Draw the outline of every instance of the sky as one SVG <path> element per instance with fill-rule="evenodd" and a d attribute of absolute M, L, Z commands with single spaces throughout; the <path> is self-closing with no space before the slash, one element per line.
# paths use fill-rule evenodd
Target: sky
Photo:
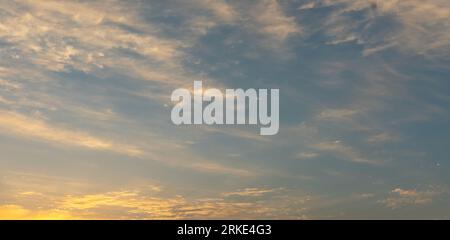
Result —
<path fill-rule="evenodd" d="M 450 219 L 450 111 L 450 2 L 446 0 L 258 0 L 235 1 L 215 0 L 52 1 L 0 0 L 0 219 Z M 172 91 L 178 88 L 192 88 L 194 81 L 202 81 L 205 88 L 280 89 L 280 130 L 275 136 L 260 136 L 258 126 L 234 125 L 174 125 L 170 119 Z"/>

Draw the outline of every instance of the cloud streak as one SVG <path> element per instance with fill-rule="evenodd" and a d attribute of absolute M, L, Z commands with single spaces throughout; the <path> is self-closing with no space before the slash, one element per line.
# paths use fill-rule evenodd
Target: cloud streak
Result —
<path fill-rule="evenodd" d="M 424 55 L 431 58 L 448 56 L 450 48 L 450 40 L 447 29 L 450 18 L 450 6 L 447 0 L 429 0 L 425 1 L 415 0 L 406 1 L 392 0 L 381 1 L 375 0 L 370 1 L 364 0 L 340 0 L 334 1 L 322 0 L 315 4 L 311 1 L 306 9 L 311 10 L 320 7 L 334 7 L 335 11 L 331 14 L 327 22 L 326 27 L 329 36 L 333 38 L 332 42 L 336 44 L 350 41 L 354 41 L 365 46 L 364 54 L 366 56 L 394 47 L 403 51 L 413 52 L 417 54 Z M 391 21 L 393 30 L 386 28 L 384 32 L 379 30 L 379 25 L 384 21 Z M 356 19 L 351 17 L 350 12 L 358 12 L 365 15 L 364 19 Z"/>
<path fill-rule="evenodd" d="M 413 206 L 430 204 L 435 198 L 442 193 L 434 189 L 423 191 L 419 191 L 414 189 L 410 189 L 394 188 L 390 194 L 391 196 L 379 202 L 383 204 L 388 208 L 395 209 L 408 206 Z"/>
<path fill-rule="evenodd" d="M 0 128 L 2 128 L 2 132 L 7 132 L 16 135 L 18 135 L 34 139 L 46 141 L 56 144 L 60 144 L 80 147 L 97 150 L 110 151 L 133 156 L 139 156 L 143 154 L 141 150 L 135 146 L 117 143 L 107 140 L 92 136 L 86 133 L 69 130 L 53 127 L 42 121 L 24 116 L 20 114 L 11 112 L 1 111 L 0 114 Z"/>

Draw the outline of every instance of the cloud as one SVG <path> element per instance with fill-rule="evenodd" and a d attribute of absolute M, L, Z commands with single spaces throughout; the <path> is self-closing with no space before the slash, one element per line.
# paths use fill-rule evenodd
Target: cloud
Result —
<path fill-rule="evenodd" d="M 186 26 L 185 33 L 193 39 L 197 39 L 207 34 L 216 27 L 234 25 L 240 20 L 240 14 L 232 4 L 227 1 L 221 0 L 195 0 L 193 1 L 173 1 L 175 4 L 174 11 L 176 11 L 176 15 L 181 16 L 183 20 L 182 24 Z"/>
<path fill-rule="evenodd" d="M 311 1 L 311 2 L 306 3 L 302 5 L 297 9 L 301 10 L 307 10 L 314 9 L 316 6 L 316 2 Z"/>
<path fill-rule="evenodd" d="M 185 66 L 185 62 L 189 57 L 184 50 L 193 45 L 199 36 L 192 37 L 190 33 L 182 32 L 175 37 L 170 37 L 164 24 L 146 20 L 143 16 L 141 3 L 131 6 L 118 1 L 100 2 L 74 2 L 48 1 L 38 4 L 33 1 L 18 1 L 1 5 L 0 23 L 2 44 L 0 63 L 0 102 L 4 105 L 0 117 L 2 132 L 26 138 L 50 143 L 54 145 L 76 147 L 117 153 L 145 160 L 155 160 L 170 166 L 188 168 L 196 171 L 248 176 L 254 174 L 249 171 L 222 165 L 184 148 L 179 148 L 179 142 L 170 136 L 159 133 L 159 139 L 139 139 L 143 129 L 148 129 L 149 119 L 139 119 L 137 115 L 123 114 L 123 109 L 118 105 L 130 103 L 122 100 L 139 96 L 145 91 L 145 96 L 151 96 L 151 102 L 168 103 L 171 90 L 190 84 L 196 79 L 206 79 Z M 203 8 L 223 24 L 232 22 L 235 17 L 234 8 L 224 2 L 214 1 L 199 1 L 197 7 Z M 73 77 L 79 71 L 84 72 L 83 81 L 93 81 L 89 86 L 89 93 L 81 92 L 74 94 L 75 89 L 82 83 Z M 113 135 L 120 136 L 133 143 L 121 143 L 120 141 L 97 136 L 99 131 L 106 131 Z M 152 114 L 151 120 L 157 122 L 162 114 Z M 104 81 L 100 89 L 96 89 L 97 79 Z M 148 98 L 140 99 L 139 104 L 148 104 Z M 127 123 L 128 131 L 120 133 L 124 127 L 123 123 Z M 236 134 L 242 134 L 251 138 L 251 134 L 246 134 L 236 130 Z M 33 118 L 18 112 L 32 113 Z M 176 154 L 182 154 L 186 158 L 180 159 Z M 165 131 L 158 126 L 158 132 Z"/>
<path fill-rule="evenodd" d="M 12 91 L 21 89 L 22 87 L 20 83 L 15 83 L 4 79 L 0 79 L 0 85 L 1 89 L 3 89 L 8 91 Z"/>
<path fill-rule="evenodd" d="M 399 49 L 405 52 L 412 52 L 430 57 L 444 57 L 450 55 L 450 35 L 447 30 L 450 19 L 450 3 L 445 0 L 426 0 L 428 1 L 416 0 L 403 1 L 397 0 L 374 0 L 370 1 L 364 0 L 338 0 L 334 1 L 326 0 L 322 0 L 313 7 L 327 6 L 335 7 L 326 24 L 328 35 L 333 38 L 332 42 L 340 43 L 346 42 L 345 39 L 351 39 L 356 41 L 364 46 L 364 55 L 370 55 L 392 47 Z M 352 18 L 351 12 L 358 12 L 365 16 L 361 19 Z M 390 27 L 385 27 L 380 32 L 379 25 L 384 23 L 384 27 L 387 22 L 391 22 Z"/>
<path fill-rule="evenodd" d="M 203 8 L 211 12 L 213 16 L 214 17 L 222 24 L 232 23 L 238 19 L 238 14 L 235 8 L 230 4 L 226 2 L 228 1 L 218 0 L 196 0 L 192 2 L 189 4 L 194 4 L 199 8 Z"/>
<path fill-rule="evenodd" d="M 241 190 L 233 192 L 228 192 L 221 194 L 226 197 L 235 196 L 254 197 L 259 197 L 265 195 L 269 193 L 271 193 L 281 190 L 279 189 L 275 189 L 257 188 L 246 188 Z"/>
<path fill-rule="evenodd" d="M 341 141 L 328 141 L 326 142 L 322 142 L 315 144 L 311 146 L 312 148 L 322 152 L 329 153 L 335 155 L 339 156 L 338 157 L 351 162 L 364 164 L 377 165 L 381 164 L 381 162 L 370 159 L 367 159 L 364 155 L 360 153 L 356 150 L 349 146 L 344 145 Z"/>
<path fill-rule="evenodd" d="M 120 187 L 114 186 L 109 190 L 105 190 L 96 183 L 92 183 L 74 186 L 72 180 L 60 178 L 56 182 L 54 178 L 36 178 L 27 174 L 25 178 L 14 178 L 8 177 L 4 191 L 8 191 L 8 197 L 0 196 L 2 203 L 0 207 L 0 219 L 200 219 L 224 219 L 228 218 L 245 219 L 251 218 L 288 219 L 306 218 L 307 206 L 309 197 L 301 194 L 287 196 L 280 190 L 283 188 L 248 188 L 236 191 L 211 193 L 208 198 L 190 195 L 185 197 L 179 190 L 151 183 Z M 248 196 L 244 199 L 231 198 L 235 196 Z M 23 181 L 28 178 L 28 182 Z"/>
<path fill-rule="evenodd" d="M 319 155 L 318 153 L 310 152 L 301 152 L 296 155 L 296 158 L 302 160 L 306 159 L 310 159 L 318 157 Z"/>
<path fill-rule="evenodd" d="M 196 38 L 206 35 L 213 29 L 225 26 L 231 26 L 240 34 L 236 36 L 232 35 L 231 38 L 237 38 L 242 39 L 248 37 L 250 38 L 246 39 L 259 48 L 271 50 L 276 53 L 280 57 L 286 57 L 288 45 L 288 38 L 301 35 L 303 31 L 301 27 L 297 22 L 294 16 L 287 15 L 285 7 L 280 4 L 278 0 L 266 0 L 258 1 L 254 3 L 233 1 L 226 1 L 197 0 L 193 1 L 180 3 L 183 9 L 179 11 L 179 14 L 185 17 L 185 22 L 193 35 Z"/>
<path fill-rule="evenodd" d="M 146 215 L 146 218 L 174 218 L 173 209 L 180 205 L 185 204 L 185 200 L 181 197 L 167 198 L 161 199 L 161 198 L 146 196 L 142 193 L 138 191 L 119 191 L 115 192 L 109 192 L 101 194 L 96 194 L 76 196 L 66 196 L 62 198 L 60 203 L 59 208 L 68 210 L 72 212 L 75 211 L 87 211 L 85 210 L 95 211 L 95 209 L 111 209 L 118 208 L 125 209 L 124 211 L 130 214 L 135 214 L 137 215 L 142 214 Z M 128 214 L 124 214 L 126 217 Z"/>
<path fill-rule="evenodd" d="M 200 157 L 196 157 L 197 159 L 198 160 L 192 163 L 176 164 L 174 165 L 185 165 L 185 167 L 191 168 L 197 170 L 197 171 L 215 173 L 230 174 L 243 177 L 246 177 L 258 175 L 259 173 L 245 169 L 233 167 L 226 166 L 221 164 L 215 163 L 208 160 L 201 159 Z"/>
<path fill-rule="evenodd" d="M 331 157 L 357 164 L 363 164 L 375 166 L 379 166 L 384 164 L 384 161 L 376 157 L 372 157 L 373 153 L 370 149 L 363 148 L 359 145 L 353 145 L 344 143 L 342 140 L 329 140 L 330 136 L 326 132 L 322 132 L 320 128 L 322 126 L 315 121 L 305 121 L 299 125 L 288 128 L 283 131 L 286 134 L 281 137 L 287 140 L 286 144 L 296 145 L 297 153 L 293 155 L 294 158 L 302 160 L 327 157 Z M 299 148 L 301 151 L 297 152 Z"/>
<path fill-rule="evenodd" d="M 448 56 L 448 2 L 442 1 L 367 1 L 368 0 L 276 1 L 266 0 L 252 2 L 217 0 L 163 1 L 149 4 L 143 0 L 131 5 L 120 1 L 3 1 L 0 7 L 0 133 L 9 137 L 3 139 L 5 148 L 13 143 L 10 140 L 26 145 L 35 140 L 49 144 L 40 152 L 42 160 L 25 167 L 27 153 L 18 153 L 0 161 L 1 165 L 42 169 L 66 152 L 48 145 L 70 149 L 72 153 L 80 149 L 88 161 L 78 161 L 78 154 L 65 158 L 47 171 L 62 170 L 66 175 L 85 175 L 96 172 L 98 166 L 113 155 L 111 168 L 98 168 L 112 176 L 127 180 L 139 166 L 138 174 L 157 176 L 182 185 L 196 184 L 198 179 L 225 179 L 225 190 L 211 181 L 201 194 L 167 193 L 165 187 L 156 186 L 150 192 L 134 185 L 119 187 L 112 183 L 93 189 L 84 183 L 66 183 L 66 186 L 55 186 L 59 179 L 51 179 L 45 184 L 34 183 L 32 187 L 15 185 L 16 191 L 5 191 L 2 184 L 0 215 L 13 218 L 301 218 L 310 216 L 308 198 L 287 188 L 250 187 L 255 182 L 273 181 L 290 183 L 301 181 L 305 186 L 320 185 L 325 182 L 353 180 L 352 168 L 340 169 L 339 164 L 366 164 L 360 169 L 372 177 L 382 168 L 371 168 L 389 162 L 382 167 L 390 173 L 395 166 L 409 167 L 420 161 L 425 167 L 429 163 L 426 159 L 444 155 L 437 145 L 431 150 L 427 144 L 419 144 L 425 139 L 415 137 L 417 127 L 406 124 L 411 119 L 432 121 L 436 113 L 446 117 L 446 85 L 437 79 L 445 76 L 445 70 L 433 73 L 415 58 L 404 59 L 412 53 L 430 57 Z M 204 80 L 210 87 L 226 88 L 226 84 L 280 85 L 283 90 L 283 125 L 279 136 L 263 138 L 250 128 L 216 128 L 216 127 L 174 128 L 167 119 L 171 89 L 192 85 L 192 80 Z M 420 206 L 428 197 L 417 197 L 428 190 L 393 190 L 383 204 Z M 327 192 L 317 204 L 321 216 L 326 216 L 320 205 L 329 205 L 330 212 L 372 197 L 368 194 L 354 197 L 355 201 Z M 338 169 L 323 169 L 323 159 L 344 160 L 336 165 Z M 278 61 L 278 55 L 299 55 L 299 61 Z M 323 179 L 303 175 L 304 172 L 323 174 Z M 429 131 L 435 131 L 442 121 L 428 125 Z M 379 57 L 389 49 L 393 55 L 381 60 Z M 376 180 L 386 182 L 395 180 L 396 175 Z M 88 166 L 88 172 L 78 173 L 73 170 Z M 233 69 L 214 68 L 216 65 L 230 65 Z M 294 159 L 310 159 L 318 162 L 303 162 Z M 426 167 L 419 172 L 432 175 Z M 429 140 L 443 140 L 437 135 Z M 333 203 L 334 198 L 343 203 Z"/>
<path fill-rule="evenodd" d="M 422 191 L 420 191 L 413 189 L 408 189 L 396 188 L 391 191 L 390 196 L 384 200 L 378 201 L 387 207 L 392 209 L 396 209 L 401 207 L 410 206 L 424 205 L 429 204 L 433 201 L 434 198 L 438 196 L 441 192 L 434 189 Z"/>
<path fill-rule="evenodd" d="M 438 0 L 418 1 L 420 0 L 408 1 L 391 0 L 389 1 L 377 1 L 377 7 L 378 11 L 384 14 L 392 14 L 400 21 L 403 27 L 396 40 L 400 48 L 414 51 L 420 54 L 429 55 L 439 55 L 443 54 L 448 55 L 450 52 L 450 34 L 445 30 L 449 28 L 448 23 L 450 20 L 450 2 L 443 0 Z"/>
<path fill-rule="evenodd" d="M 349 109 L 326 109 L 321 112 L 320 113 L 318 117 L 321 119 L 325 120 L 329 119 L 330 120 L 349 120 L 357 114 L 358 114 L 358 111 L 357 110 Z"/>
<path fill-rule="evenodd" d="M 381 132 L 383 133 L 375 134 L 371 136 L 367 139 L 367 142 L 372 143 L 381 143 L 397 141 L 399 140 L 397 136 L 391 134 L 386 132 Z"/>
<path fill-rule="evenodd" d="M 256 25 L 255 28 L 261 33 L 268 37 L 272 40 L 278 43 L 283 42 L 289 37 L 295 35 L 300 34 L 302 31 L 300 27 L 293 16 L 287 16 L 283 9 L 280 5 L 277 0 L 264 0 L 259 2 L 251 9 L 250 13 L 251 21 L 254 21 Z"/>
<path fill-rule="evenodd" d="M 186 40 L 182 41 L 176 39 L 164 37 L 159 28 L 148 22 L 144 22 L 139 16 L 139 7 L 129 7 L 117 1 L 112 1 L 107 3 L 46 1 L 37 5 L 34 1 L 20 1 L 13 4 L 2 5 L 6 14 L 1 15 L 1 29 L 0 38 L 8 44 L 4 49 L 5 53 L 3 59 L 20 63 L 23 68 L 31 68 L 37 71 L 69 72 L 75 70 L 102 75 L 120 73 L 140 79 L 169 85 L 181 80 L 188 79 L 180 61 L 185 57 L 183 50 L 190 43 Z M 27 64 L 32 66 L 22 66 Z"/>
<path fill-rule="evenodd" d="M 278 218 L 282 216 L 286 218 L 303 218 L 303 215 L 295 215 L 305 210 L 300 210 L 289 213 L 285 212 L 283 205 L 274 205 L 276 199 L 267 199 L 259 202 L 247 200 L 232 201 L 221 198 L 205 198 L 189 199 L 179 195 L 172 197 L 155 197 L 149 196 L 139 191 L 122 191 L 120 192 L 111 192 L 102 194 L 75 196 L 68 196 L 62 199 L 61 204 L 58 208 L 64 209 L 71 213 L 80 213 L 81 216 L 86 213 L 85 217 L 92 219 L 105 218 L 103 219 L 117 218 L 113 211 L 123 212 L 117 216 L 124 216 L 129 219 L 196 219 L 200 218 L 205 219 L 242 218 L 260 218 L 264 217 L 271 218 Z M 288 200 L 280 200 L 285 204 L 293 204 Z"/>
<path fill-rule="evenodd" d="M 11 204 L 7 204 L 5 205 L 0 205 L 0 219 L 7 220 L 22 220 L 26 219 L 31 220 L 44 220 L 48 219 L 55 220 L 65 220 L 76 219 L 76 217 L 70 215 L 66 211 L 56 210 L 38 210 L 34 211 L 24 208 L 23 206 Z"/>
<path fill-rule="evenodd" d="M 5 132 L 38 140 L 47 141 L 55 144 L 59 144 L 82 147 L 90 149 L 116 152 L 122 154 L 133 156 L 139 156 L 143 154 L 139 148 L 131 145 L 116 143 L 112 141 L 92 136 L 87 133 L 79 132 L 51 126 L 41 120 L 30 118 L 24 115 L 13 112 L 0 111 L 0 127 L 4 133 Z"/>
<path fill-rule="evenodd" d="M 219 133 L 233 137 L 238 138 L 242 140 L 247 140 L 260 142 L 265 143 L 270 142 L 270 138 L 268 138 L 257 133 L 257 131 L 255 134 L 255 130 L 249 130 L 233 128 L 224 128 L 210 127 L 206 127 L 202 129 L 208 133 Z"/>
<path fill-rule="evenodd" d="M 0 111 L 0 128 L 4 134 L 6 133 L 15 136 L 23 137 L 33 140 L 42 141 L 59 146 L 69 146 L 80 147 L 93 150 L 112 152 L 142 159 L 147 159 L 157 161 L 164 164 L 175 167 L 189 168 L 196 171 L 221 174 L 229 174 L 239 176 L 251 176 L 257 174 L 255 171 L 249 171 L 243 168 L 237 168 L 223 165 L 202 157 L 189 151 L 179 147 L 176 142 L 168 140 L 160 139 L 149 148 L 140 147 L 111 140 L 91 135 L 85 132 L 77 131 L 53 126 L 42 120 L 31 118 L 15 112 Z M 179 159 L 179 154 L 183 155 L 184 159 Z"/>
<path fill-rule="evenodd" d="M 66 95 L 60 93 L 62 86 L 77 84 L 75 80 L 68 77 L 61 77 L 51 72 L 71 73 L 81 71 L 93 78 L 107 79 L 112 78 L 121 78 L 120 84 L 141 85 L 136 89 L 123 89 L 117 84 L 109 84 L 105 88 L 134 96 L 145 96 L 149 99 L 166 104 L 171 90 L 190 84 L 193 80 L 206 79 L 214 86 L 222 85 L 215 80 L 191 70 L 185 63 L 192 57 L 187 50 L 197 42 L 200 37 L 194 33 L 181 31 L 176 37 L 170 37 L 164 24 L 144 20 L 139 5 L 129 6 L 118 1 L 104 3 L 92 2 L 75 2 L 47 1 L 41 4 L 30 1 L 18 1 L 13 4 L 9 3 L 1 6 L 5 13 L 0 16 L 2 30 L 0 38 L 8 44 L 2 47 L 3 52 L 1 60 L 0 85 L 5 89 L 11 89 L 17 92 L 1 97 L 0 101 L 13 108 L 33 112 L 49 110 L 56 114 L 72 114 L 75 120 L 79 120 L 81 116 L 86 116 L 98 122 L 125 121 L 135 116 L 122 116 L 113 110 L 113 106 L 101 106 L 100 110 L 81 102 L 80 99 L 67 99 Z M 232 5 L 224 1 L 197 0 L 188 4 L 189 8 L 180 10 L 184 12 L 187 22 L 193 16 L 206 17 L 207 23 L 211 19 L 216 25 L 235 24 L 241 20 L 240 12 Z M 276 2 L 266 2 L 268 14 L 276 14 L 276 22 L 269 24 L 270 16 L 259 19 L 257 24 L 267 26 L 254 29 L 264 29 L 265 34 L 284 37 L 295 30 L 291 18 L 284 17 L 283 13 Z M 217 131 L 218 132 L 254 139 L 266 140 L 241 131 Z M 100 96 L 103 101 L 94 101 L 100 105 L 110 102 L 116 96 Z M 87 95 L 82 101 L 93 99 L 93 95 Z M 275 33 L 278 28 L 282 33 Z M 199 14 L 192 13 L 200 10 Z"/>

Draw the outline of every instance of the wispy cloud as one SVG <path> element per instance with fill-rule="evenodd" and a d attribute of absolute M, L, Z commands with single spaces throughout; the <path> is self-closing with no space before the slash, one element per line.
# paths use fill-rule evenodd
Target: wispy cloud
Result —
<path fill-rule="evenodd" d="M 402 50 L 412 52 L 430 57 L 441 57 L 449 54 L 450 46 L 447 23 L 450 19 L 450 6 L 447 0 L 430 0 L 426 1 L 414 0 L 407 1 L 391 0 L 375 0 L 371 1 L 363 0 L 339 0 L 335 1 L 323 0 L 315 3 L 311 1 L 306 9 L 313 9 L 317 7 L 335 7 L 335 11 L 330 16 L 327 22 L 327 33 L 333 38 L 332 42 L 339 43 L 347 42 L 346 39 L 351 40 L 363 45 L 365 47 L 364 54 L 369 55 L 393 47 Z M 378 27 L 384 21 L 389 21 L 392 23 L 390 27 L 385 27 L 382 32 Z M 357 12 L 364 14 L 364 18 L 357 19 L 351 16 L 350 12 Z"/>
<path fill-rule="evenodd" d="M 187 168 L 202 172 L 208 172 L 237 175 L 240 176 L 250 176 L 255 174 L 247 170 L 231 167 L 211 161 L 182 148 L 178 147 L 176 142 L 167 141 L 155 143 L 151 148 L 145 147 L 140 147 L 126 143 L 121 143 L 117 141 L 95 136 L 85 132 L 64 128 L 52 126 L 41 119 L 32 118 L 15 112 L 0 111 L 0 129 L 4 133 L 37 141 L 43 141 L 57 146 L 70 147 L 79 147 L 94 150 L 112 152 L 142 159 L 147 159 L 159 162 L 169 166 Z M 182 154 L 188 159 L 180 160 L 175 155 Z M 167 154 L 168 150 L 173 151 L 178 148 L 178 152 Z"/>
<path fill-rule="evenodd" d="M 130 145 L 117 143 L 90 135 L 87 133 L 79 132 L 51 126 L 41 120 L 30 118 L 18 113 L 1 111 L 0 114 L 0 127 L 3 132 L 8 132 L 15 135 L 18 135 L 33 139 L 48 141 L 55 144 L 59 144 L 82 147 L 92 149 L 110 151 L 133 156 L 137 156 L 142 155 L 142 151 L 137 147 Z"/>
<path fill-rule="evenodd" d="M 441 192 L 434 189 L 427 190 L 421 191 L 414 189 L 410 189 L 395 188 L 391 192 L 389 197 L 379 202 L 383 204 L 387 207 L 393 209 L 408 206 L 424 205 L 429 204 L 438 196 L 439 196 Z"/>
<path fill-rule="evenodd" d="M 312 145 L 312 149 L 313 148 L 319 151 L 335 155 L 345 160 L 356 163 L 369 164 L 374 165 L 378 165 L 382 163 L 381 161 L 371 160 L 373 159 L 368 159 L 364 156 L 365 155 L 360 153 L 356 150 L 342 143 L 342 142 L 338 140 L 336 141 L 326 142 L 322 142 Z"/>
<path fill-rule="evenodd" d="M 244 188 L 246 189 L 239 190 L 239 191 L 223 193 L 223 196 L 229 197 L 230 196 L 236 196 L 253 197 L 257 197 L 262 196 L 266 194 L 272 193 L 280 190 L 281 189 L 259 188 Z"/>
<path fill-rule="evenodd" d="M 16 51 L 11 51 L 12 57 L 19 58 L 23 61 L 28 61 L 51 71 L 67 71 L 74 69 L 87 72 L 107 68 L 116 68 L 121 66 L 118 62 L 130 59 L 119 53 L 122 49 L 144 57 L 146 61 L 153 61 L 162 68 L 162 61 L 167 62 L 163 65 L 168 67 L 182 55 L 181 49 L 183 45 L 179 41 L 161 37 L 158 30 L 143 23 L 137 16 L 137 9 L 127 8 L 118 2 L 108 2 L 108 12 L 101 6 L 96 3 L 82 3 L 76 2 L 64 3 L 57 1 L 48 1 L 38 4 L 32 1 L 22 1 L 18 3 L 3 5 L 1 6 L 8 7 L 7 14 L 2 15 L 2 22 L 1 26 L 3 30 L 0 36 L 7 43 L 15 46 Z M 126 28 L 135 29 L 135 32 L 126 29 Z M 143 61 L 133 60 L 138 63 Z M 140 31 L 146 34 L 136 33 Z M 160 79 L 149 79 L 156 81 Z"/>
<path fill-rule="evenodd" d="M 354 204 L 395 214 L 390 208 L 433 206 L 442 207 L 434 200 L 441 196 L 439 189 L 382 188 L 407 179 L 418 186 L 441 184 L 447 186 L 446 170 L 448 114 L 448 57 L 450 52 L 448 26 L 450 4 L 445 0 L 311 0 L 294 1 L 274 0 L 248 1 L 202 0 L 137 1 L 131 4 L 120 1 L 43 1 L 19 0 L 0 2 L 0 147 L 6 157 L 1 158 L 0 199 L 0 218 L 36 219 L 165 218 L 330 218 L 355 216 Z M 191 88 L 193 80 L 202 80 L 208 88 L 261 88 L 272 87 L 280 89 L 280 134 L 263 138 L 251 127 L 217 126 L 175 127 L 170 123 L 170 92 L 179 87 Z M 6 171 L 31 172 L 12 177 Z M 368 217 L 380 214 L 367 211 Z"/>
<path fill-rule="evenodd" d="M 277 0 L 266 0 L 262 1 L 259 1 L 256 6 L 251 9 L 250 14 L 250 21 L 254 21 L 255 25 L 255 29 L 261 33 L 267 36 L 277 44 L 285 41 L 288 37 L 300 34 L 302 33 L 302 30 L 298 23 L 296 22 L 295 17 L 287 15 Z"/>
<path fill-rule="evenodd" d="M 269 218 L 273 219 L 284 218 L 305 218 L 309 196 L 295 196 L 285 197 L 279 188 L 274 189 L 264 188 L 249 188 L 233 192 L 218 193 L 215 197 L 203 198 L 195 198 L 184 196 L 180 194 L 172 194 L 160 186 L 154 187 L 148 187 L 146 183 L 139 187 L 127 187 L 121 190 L 99 191 L 90 194 L 70 193 L 65 193 L 68 189 L 60 191 L 49 191 L 42 187 L 31 186 L 22 184 L 20 188 L 11 188 L 10 182 L 7 189 L 13 197 L 5 204 L 0 205 L 0 219 L 180 219 L 203 218 L 213 219 L 232 218 Z M 60 182 L 51 182 L 52 185 L 65 185 L 65 180 L 59 178 Z M 248 196 L 248 199 L 233 199 L 232 196 Z M 92 189 L 96 184 L 89 184 Z M 288 210 L 294 206 L 293 212 Z M 251 199 L 258 196 L 258 200 Z M 34 177 L 35 183 L 39 180 Z M 35 207 L 38 202 L 40 207 Z"/>
<path fill-rule="evenodd" d="M 349 109 L 326 109 L 321 112 L 320 113 L 318 117 L 321 119 L 328 120 L 326 119 L 333 120 L 348 120 L 358 113 L 358 111 L 357 110 Z"/>

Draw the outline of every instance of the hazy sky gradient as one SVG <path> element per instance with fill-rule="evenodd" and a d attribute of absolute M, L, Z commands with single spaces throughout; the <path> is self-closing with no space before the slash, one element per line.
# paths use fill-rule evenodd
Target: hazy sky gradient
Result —
<path fill-rule="evenodd" d="M 446 0 L 289 0 L 231 1 L 220 0 L 118 1 L 21 1 L 0 0 L 0 219 L 166 219 L 170 218 L 319 219 L 427 218 L 432 219 L 450 218 L 450 111 L 450 2 Z M 259 126 L 174 126 L 170 120 L 171 92 L 180 87 L 192 88 L 194 80 L 203 80 L 204 87 L 231 88 L 280 88 L 280 132 L 274 136 L 259 136 Z"/>

